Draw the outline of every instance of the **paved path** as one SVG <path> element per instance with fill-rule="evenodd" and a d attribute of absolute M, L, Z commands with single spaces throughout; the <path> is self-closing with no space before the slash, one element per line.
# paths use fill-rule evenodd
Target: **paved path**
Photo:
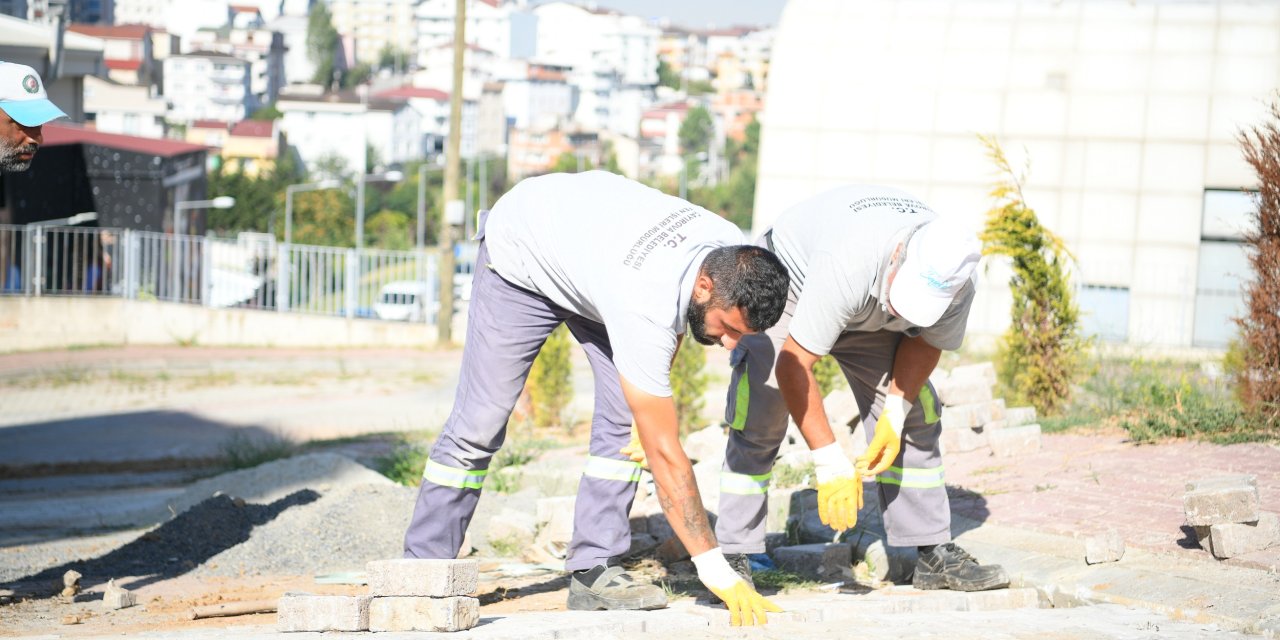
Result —
<path fill-rule="evenodd" d="M 1280 447 L 1264 444 L 1219 445 L 1181 441 L 1135 446 L 1116 435 L 1050 435 L 1042 437 L 1042 450 L 1036 454 L 1010 458 L 995 458 L 986 450 L 946 455 L 947 484 L 974 492 L 968 495 L 953 491 L 952 508 L 955 513 L 977 521 L 1054 534 L 1085 537 L 1116 528 L 1129 546 L 1195 556 L 1206 555 L 1185 523 L 1182 504 L 1186 481 L 1228 474 L 1252 474 L 1257 477 L 1262 510 L 1280 513 Z M 1280 546 L 1227 560 L 1231 564 L 1280 572 Z"/>

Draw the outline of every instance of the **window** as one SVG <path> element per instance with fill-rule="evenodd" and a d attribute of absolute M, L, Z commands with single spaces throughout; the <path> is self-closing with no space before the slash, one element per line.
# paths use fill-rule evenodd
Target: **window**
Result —
<path fill-rule="evenodd" d="M 1245 313 L 1243 287 L 1252 277 L 1247 251 L 1242 241 L 1243 235 L 1252 223 L 1251 217 L 1256 206 L 1255 192 L 1235 190 L 1205 190 L 1201 238 L 1198 265 L 1193 336 L 1193 346 L 1217 348 L 1225 347 L 1238 334 L 1234 319 Z"/>

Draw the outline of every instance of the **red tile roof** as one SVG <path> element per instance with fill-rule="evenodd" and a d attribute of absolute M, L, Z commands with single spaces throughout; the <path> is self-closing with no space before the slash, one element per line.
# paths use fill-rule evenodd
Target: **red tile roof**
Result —
<path fill-rule="evenodd" d="M 260 11 L 259 7 L 254 6 L 250 5 L 230 5 L 230 10 L 234 12 L 241 13 L 259 13 Z"/>
<path fill-rule="evenodd" d="M 404 86 L 378 92 L 373 97 L 387 99 L 399 99 L 420 98 L 433 100 L 442 102 L 449 100 L 449 94 L 440 90 L 431 88 L 421 88 L 409 86 Z"/>
<path fill-rule="evenodd" d="M 245 137 L 257 137 L 268 138 L 273 136 L 274 132 L 274 123 L 270 121 L 245 120 L 235 124 L 230 131 L 231 135 Z"/>
<path fill-rule="evenodd" d="M 146 25 L 135 24 L 125 25 L 104 25 L 72 24 L 66 30 L 93 37 L 123 39 L 141 39 L 154 29 Z"/>
<path fill-rule="evenodd" d="M 213 120 L 195 120 L 190 126 L 190 128 L 197 129 L 214 129 L 227 130 L 229 126 L 228 122 Z"/>
<path fill-rule="evenodd" d="M 110 70 L 115 70 L 136 71 L 142 67 L 142 60 L 135 59 L 131 60 L 115 59 L 106 59 L 105 62 L 106 67 Z"/>
<path fill-rule="evenodd" d="M 65 124 L 51 123 L 43 126 L 43 146 L 53 147 L 80 144 L 87 144 L 163 157 L 171 157 L 199 151 L 205 151 L 208 147 L 173 140 L 148 138 L 107 133 Z"/>

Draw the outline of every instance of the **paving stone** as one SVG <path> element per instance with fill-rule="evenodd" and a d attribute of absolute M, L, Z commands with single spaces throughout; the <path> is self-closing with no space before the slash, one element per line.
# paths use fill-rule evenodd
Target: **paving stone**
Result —
<path fill-rule="evenodd" d="M 1023 426 L 1036 423 L 1038 417 L 1034 407 L 1014 407 L 1005 409 L 1004 416 L 1005 427 L 1014 427 Z"/>
<path fill-rule="evenodd" d="M 1125 551 L 1125 545 L 1123 537 L 1116 530 L 1112 529 L 1103 534 L 1088 537 L 1085 541 L 1085 549 L 1086 563 L 1091 565 L 1109 562 L 1117 562 L 1123 558 Z"/>
<path fill-rule="evenodd" d="M 369 630 L 377 632 L 398 631 L 423 631 L 450 632 L 471 629 L 479 622 L 479 602 L 477 598 L 460 596 L 442 598 L 426 597 L 374 597 L 369 606 Z"/>
<path fill-rule="evenodd" d="M 574 513 L 576 502 L 576 496 L 571 495 L 569 496 L 559 496 L 539 498 L 537 501 L 535 510 L 536 522 L 539 527 L 543 527 L 554 518 L 555 515 L 564 513 L 566 512 L 570 514 Z"/>
<path fill-rule="evenodd" d="M 983 433 L 1004 428 L 1007 426 L 1004 420 L 993 420 L 985 424 L 979 429 L 975 429 L 975 431 L 983 432 Z"/>
<path fill-rule="evenodd" d="M 283 632 L 369 631 L 369 613 L 372 596 L 317 595 L 301 593 L 286 593 L 278 602 L 277 628 Z"/>
<path fill-rule="evenodd" d="M 718 459 L 723 460 L 728 439 L 725 429 L 717 424 L 688 434 L 683 443 L 683 448 L 690 459 L 695 462 Z"/>
<path fill-rule="evenodd" d="M 659 544 L 655 553 L 657 560 L 668 566 L 677 562 L 687 560 L 691 557 L 678 537 L 672 537 Z"/>
<path fill-rule="evenodd" d="M 503 508 L 488 520 L 487 539 L 491 547 L 496 543 L 516 549 L 523 549 L 533 544 L 537 531 L 537 523 L 536 516 L 522 511 L 510 508 Z"/>
<path fill-rule="evenodd" d="M 1004 421 L 1007 410 L 1005 399 L 998 398 L 991 401 L 989 404 L 990 417 L 988 422 L 995 421 Z"/>
<path fill-rule="evenodd" d="M 940 447 L 944 453 L 964 453 L 987 447 L 988 441 L 985 431 L 980 432 L 970 428 L 958 428 L 954 429 L 944 428 L 940 435 Z"/>
<path fill-rule="evenodd" d="M 1214 524 L 1208 527 L 1211 554 L 1220 559 L 1226 559 L 1269 548 L 1280 544 L 1280 516 L 1263 511 L 1256 522 L 1246 523 Z"/>
<path fill-rule="evenodd" d="M 109 611 L 122 609 L 136 605 L 137 599 L 135 594 L 115 584 L 114 579 L 110 579 L 105 587 L 101 606 L 105 610 Z"/>
<path fill-rule="evenodd" d="M 653 536 L 647 533 L 633 533 L 631 536 L 631 544 L 626 556 L 636 556 L 647 552 L 659 546 L 659 541 Z"/>
<path fill-rule="evenodd" d="M 850 537 L 845 541 L 852 546 L 854 563 L 865 563 L 870 576 L 879 582 L 908 583 L 913 575 L 918 555 L 915 547 L 891 547 L 885 544 L 883 537 L 864 531 L 860 531 L 855 535 Z"/>
<path fill-rule="evenodd" d="M 1258 521 L 1260 507 L 1256 476 L 1250 475 L 1230 475 L 1188 482 L 1183 499 L 1184 512 L 1187 524 L 1194 526 L 1205 526 Z"/>
<path fill-rule="evenodd" d="M 572 508 L 563 508 L 563 502 L 560 508 L 549 508 L 545 511 L 550 515 L 549 519 L 541 524 L 532 545 L 526 550 L 522 557 L 529 562 L 542 563 L 552 563 L 563 561 L 567 554 L 567 550 L 572 537 L 574 521 L 574 512 Z M 646 524 L 648 520 L 640 520 Z M 492 531 L 489 538 L 493 538 Z"/>
<path fill-rule="evenodd" d="M 953 406 L 945 406 L 942 411 L 941 419 L 944 429 L 971 428 L 980 427 L 992 420 L 991 409 L 992 401 Z"/>
<path fill-rule="evenodd" d="M 438 597 L 458 596 L 473 593 L 477 587 L 478 562 L 473 560 L 411 559 L 395 559 L 370 562 L 366 565 L 370 594 L 377 597 L 415 596 Z"/>
<path fill-rule="evenodd" d="M 799 575 L 819 580 L 844 580 L 852 578 L 852 549 L 849 544 L 839 543 L 829 544 L 810 544 L 777 548 L 773 555 L 775 562 L 780 569 Z"/>
<path fill-rule="evenodd" d="M 776 549 L 787 546 L 788 542 L 786 533 L 780 532 L 768 532 L 765 537 L 766 554 L 772 557 Z"/>
<path fill-rule="evenodd" d="M 993 430 L 985 435 L 994 455 L 998 457 L 1011 457 L 1035 453 L 1040 450 L 1041 428 L 1039 424 Z"/>
<path fill-rule="evenodd" d="M 996 369 L 992 362 L 983 362 L 975 364 L 956 367 L 950 370 L 948 377 L 951 383 L 984 384 L 988 387 L 994 387 L 998 381 Z"/>
<path fill-rule="evenodd" d="M 791 487 L 778 489 L 770 488 L 767 497 L 766 532 L 785 532 L 788 518 L 791 514 L 792 496 L 797 492 L 806 489 L 802 487 Z"/>
<path fill-rule="evenodd" d="M 944 406 L 956 406 L 980 403 L 988 403 L 994 399 L 991 386 L 984 382 L 968 383 L 958 381 L 953 377 L 944 387 L 936 389 Z"/>
<path fill-rule="evenodd" d="M 822 523 L 820 517 L 817 506 L 817 490 L 807 488 L 792 493 L 791 497 L 790 510 L 785 530 L 797 541 L 802 544 L 817 543 L 829 543 L 835 541 L 839 533 Z"/>
<path fill-rule="evenodd" d="M 859 408 L 853 392 L 846 386 L 832 391 L 823 399 L 823 408 L 831 425 L 850 425 L 859 419 Z"/>

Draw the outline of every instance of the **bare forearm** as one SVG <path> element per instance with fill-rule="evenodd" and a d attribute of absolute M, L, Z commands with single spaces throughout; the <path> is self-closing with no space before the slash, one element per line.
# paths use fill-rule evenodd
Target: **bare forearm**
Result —
<path fill-rule="evenodd" d="M 717 542 L 703 506 L 692 467 L 687 458 L 680 454 L 684 464 L 670 460 L 657 461 L 651 459 L 650 464 L 655 480 L 658 497 L 664 513 L 674 532 L 691 555 L 697 555 L 718 546 Z"/>
<path fill-rule="evenodd" d="M 940 360 L 941 350 L 928 344 L 924 339 L 917 337 L 904 337 L 900 342 L 895 356 L 893 373 L 889 390 L 891 394 L 900 395 L 909 402 L 913 403 Z"/>
<path fill-rule="evenodd" d="M 780 354 L 775 372 L 779 387 L 788 409 L 810 449 L 816 449 L 832 443 L 835 439 L 823 406 L 819 387 L 813 372 L 813 363 L 817 359 L 811 359 L 810 354 L 797 353 L 788 344 Z"/>

